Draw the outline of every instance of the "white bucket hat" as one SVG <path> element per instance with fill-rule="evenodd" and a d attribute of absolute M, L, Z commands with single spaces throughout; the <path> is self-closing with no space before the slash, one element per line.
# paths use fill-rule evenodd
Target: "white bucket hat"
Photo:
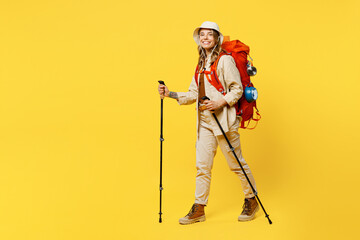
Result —
<path fill-rule="evenodd" d="M 216 30 L 219 34 L 220 40 L 220 45 L 222 44 L 224 36 L 223 38 L 223 36 L 219 29 L 219 26 L 214 22 L 206 21 L 204 22 L 203 22 L 201 26 L 195 29 L 193 33 L 193 37 L 198 46 L 199 44 L 200 46 L 199 34 L 199 30 L 203 28 Z"/>

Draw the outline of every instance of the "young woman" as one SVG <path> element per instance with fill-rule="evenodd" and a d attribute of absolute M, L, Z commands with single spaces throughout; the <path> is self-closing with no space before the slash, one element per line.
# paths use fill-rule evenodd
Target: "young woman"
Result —
<path fill-rule="evenodd" d="M 240 75 L 233 58 L 228 55 L 223 55 L 219 60 L 217 68 L 217 74 L 220 81 L 226 92 L 225 96 L 209 83 L 202 70 L 210 70 L 210 66 L 216 61 L 222 51 L 221 46 L 223 41 L 223 37 L 216 23 L 206 21 L 199 27 L 194 30 L 193 37 L 198 46 L 199 57 L 198 62 L 199 71 L 198 82 L 198 86 L 193 76 L 188 92 L 172 92 L 164 85 L 159 85 L 158 90 L 161 98 L 167 97 L 176 99 L 180 105 L 191 104 L 196 102 L 197 106 L 197 130 L 196 153 L 196 164 L 197 172 L 196 181 L 195 202 L 188 214 L 184 217 L 179 219 L 179 224 L 189 224 L 197 222 L 205 221 L 205 216 L 204 207 L 208 202 L 211 178 L 211 171 L 218 144 L 225 157 L 231 170 L 239 176 L 245 196 L 245 201 L 241 215 L 238 218 L 239 221 L 245 221 L 252 220 L 259 207 L 254 194 L 239 165 L 232 153 L 221 131 L 210 112 L 215 113 L 220 123 L 233 147 L 242 165 L 254 188 L 256 189 L 255 181 L 249 167 L 242 156 L 240 144 L 240 137 L 238 131 L 240 119 L 237 117 L 234 105 L 240 98 L 243 92 Z M 210 100 L 202 100 L 202 96 L 208 96 Z"/>

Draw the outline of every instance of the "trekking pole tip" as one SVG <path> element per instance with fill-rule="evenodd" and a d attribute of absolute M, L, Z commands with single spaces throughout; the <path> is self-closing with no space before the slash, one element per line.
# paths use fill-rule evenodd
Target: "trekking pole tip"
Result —
<path fill-rule="evenodd" d="M 162 219 L 160 217 L 159 219 L 159 223 L 162 223 Z"/>
<path fill-rule="evenodd" d="M 269 224 L 272 224 L 272 222 L 269 217 L 269 215 L 266 215 L 267 218 L 269 222 Z"/>

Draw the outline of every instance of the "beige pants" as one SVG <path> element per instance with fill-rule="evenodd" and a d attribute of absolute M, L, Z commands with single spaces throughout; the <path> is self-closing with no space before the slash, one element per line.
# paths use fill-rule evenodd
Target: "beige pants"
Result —
<path fill-rule="evenodd" d="M 251 187 L 242 171 L 227 142 L 223 135 L 217 136 L 214 135 L 211 129 L 210 118 L 213 118 L 209 111 L 205 111 L 199 113 L 199 129 L 198 134 L 199 134 L 196 145 L 196 163 L 197 173 L 196 180 L 195 203 L 206 205 L 208 201 L 211 178 L 211 172 L 213 164 L 213 160 L 216 154 L 217 146 L 219 146 L 227 161 L 231 171 L 238 175 L 240 179 L 245 198 L 250 198 L 255 196 L 251 188 Z M 240 142 L 240 136 L 238 132 L 239 124 L 239 119 L 229 130 L 226 135 L 235 151 L 235 152 L 247 175 L 251 182 L 252 185 L 256 191 L 255 181 L 249 167 L 242 156 Z"/>

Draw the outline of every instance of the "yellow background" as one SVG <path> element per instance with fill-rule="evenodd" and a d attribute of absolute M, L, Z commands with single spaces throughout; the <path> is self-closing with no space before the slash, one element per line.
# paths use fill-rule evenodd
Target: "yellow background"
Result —
<path fill-rule="evenodd" d="M 360 2 L 355 0 L 333 1 L 308 0 L 300 1 L 157 1 L 68 1 L 2 1 L 0 5 L 0 238 L 5 240 L 114 239 L 355 239 L 358 234 L 359 212 L 359 133 L 360 71 L 359 67 L 360 43 Z M 166 99 L 164 109 L 164 159 L 163 224 L 158 224 L 160 103 L 156 82 L 163 79 L 172 91 L 186 91 L 193 75 L 197 57 L 196 46 L 192 38 L 192 31 L 205 20 L 217 21 L 223 34 L 248 44 L 258 72 L 253 81 L 259 92 L 258 106 L 263 117 L 255 131 L 240 131 L 243 153 L 255 176 L 260 198 L 273 222 L 270 226 L 261 210 L 254 221 L 244 223 L 236 222 L 244 200 L 239 179 L 230 172 L 220 151 L 216 157 L 206 222 L 182 227 L 176 221 L 187 213 L 194 199 L 195 179 L 195 105 L 180 107 L 173 99 Z"/>

